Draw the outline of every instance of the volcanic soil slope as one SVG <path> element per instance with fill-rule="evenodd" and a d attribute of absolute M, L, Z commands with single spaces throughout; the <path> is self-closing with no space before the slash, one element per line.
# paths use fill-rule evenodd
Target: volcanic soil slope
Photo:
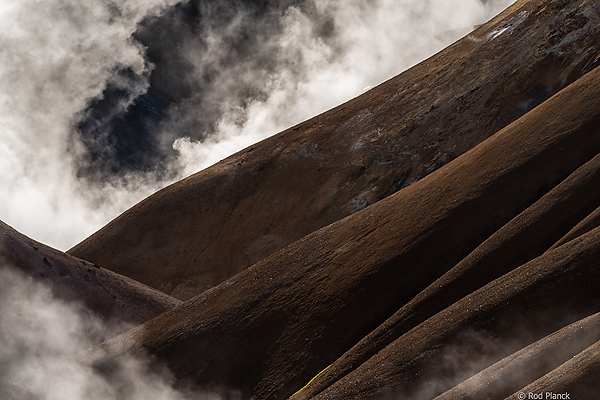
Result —
<path fill-rule="evenodd" d="M 107 365 L 127 353 L 150 355 L 153 361 L 167 365 L 180 383 L 239 394 L 244 399 L 446 399 L 519 398 L 520 392 L 568 393 L 572 399 L 592 399 L 600 392 L 600 227 L 600 67 L 600 1 L 518 1 L 499 16 L 431 58 L 349 102 L 264 141 L 151 196 L 69 251 L 73 255 L 127 276 L 185 301 L 131 330 L 79 355 L 86 360 Z"/>
<path fill-rule="evenodd" d="M 89 333 L 89 342 L 95 343 L 120 333 L 145 322 L 180 304 L 180 301 L 145 285 L 124 276 L 51 248 L 27 237 L 0 221 L 0 301 L 2 301 L 2 324 L 10 324 L 11 318 L 5 318 L 4 313 L 14 313 L 24 322 L 18 327 L 24 330 L 33 311 L 38 319 L 42 315 L 51 316 L 52 310 L 38 304 L 36 310 L 31 310 L 29 305 L 15 305 L 15 300 L 10 298 L 17 292 L 24 297 L 35 297 L 37 293 L 31 293 L 30 282 L 42 283 L 44 287 L 49 289 L 53 299 L 58 300 L 62 304 L 74 303 L 84 319 L 101 322 L 104 329 L 96 334 Z M 38 348 L 18 348 L 23 345 L 4 329 L 11 328 L 3 325 L 0 333 L 2 344 L 10 349 L 3 349 L 2 359 L 4 363 L 0 380 L 0 400 L 37 400 L 36 396 L 22 389 L 30 389 L 26 384 L 20 389 L 22 375 L 10 369 L 14 361 L 7 357 L 13 352 L 18 354 L 19 350 L 28 355 L 42 350 Z M 88 341 L 71 340 L 68 348 L 63 350 L 62 356 L 72 355 L 88 346 Z M 52 329 L 44 330 L 45 340 L 55 340 Z M 24 337 L 31 338 L 32 332 L 20 332 Z M 2 380 L 18 380 L 17 385 Z M 76 326 L 78 321 L 70 321 Z M 25 313 L 19 308 L 25 307 Z"/>
<path fill-rule="evenodd" d="M 153 287 L 181 300 L 187 300 L 221 282 L 306 235 L 356 212 L 408 186 L 449 162 L 489 137 L 586 73 L 599 64 L 600 32 L 597 3 L 588 1 L 530 1 L 518 3 L 496 18 L 433 57 L 362 95 L 328 112 L 263 141 L 151 196 L 69 251 L 72 255 L 90 261 Z"/>
<path fill-rule="evenodd" d="M 20 272 L 24 276 L 43 282 L 50 287 L 55 297 L 67 301 L 76 301 L 81 303 L 95 316 L 112 325 L 135 326 L 147 321 L 178 305 L 180 301 L 145 285 L 114 272 L 56 250 L 29 238 L 0 221 L 0 267 Z"/>

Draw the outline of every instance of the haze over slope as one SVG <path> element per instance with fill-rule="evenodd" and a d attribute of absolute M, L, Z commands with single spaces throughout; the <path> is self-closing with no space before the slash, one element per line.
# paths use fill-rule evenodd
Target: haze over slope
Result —
<path fill-rule="evenodd" d="M 574 4 L 539 6 L 532 2 L 528 6 L 515 7 L 433 57 L 349 102 L 263 141 L 148 198 L 69 251 L 73 255 L 92 261 L 182 299 L 188 299 L 233 275 L 307 234 L 377 202 L 439 168 L 496 132 L 596 66 L 600 40 L 595 10 Z"/>
<path fill-rule="evenodd" d="M 511 0 L 458 0 L 451 4 L 443 0 L 419 1 L 334 1 L 192 0 L 175 6 L 176 0 L 118 0 L 114 1 L 66 0 L 4 0 L 0 10 L 0 40 L 3 46 L 0 61 L 0 182 L 7 190 L 0 192 L 0 219 L 37 240 L 66 251 L 126 209 L 162 187 L 199 170 L 251 144 L 356 96 L 365 88 L 385 80 L 452 42 L 458 37 L 443 32 L 482 23 L 505 7 Z"/>
<path fill-rule="evenodd" d="M 108 323 L 120 325 L 122 329 L 140 324 L 179 304 L 177 300 L 138 282 L 93 264 L 66 254 L 26 237 L 0 221 L 0 264 L 2 268 L 10 266 L 14 270 L 37 281 L 42 281 L 51 288 L 54 296 L 68 302 L 73 301 L 81 304 L 94 315 Z"/>
<path fill-rule="evenodd" d="M 600 391 L 600 226 L 600 24 L 600 0 L 522 0 L 445 50 L 353 100 L 254 145 L 143 200 L 69 252 L 88 258 L 88 262 L 43 246 L 3 225 L 3 254 L 29 275 L 45 277 L 55 287 L 69 290 L 68 304 L 59 307 L 45 289 L 8 275 L 0 294 L 0 339 L 16 336 L 18 344 L 0 350 L 0 393 L 20 399 L 109 399 L 180 400 L 191 398 L 327 400 L 450 399 L 520 399 L 534 393 L 552 393 L 561 398 L 595 399 Z M 24 326 L 44 327 L 29 315 L 46 305 L 61 322 L 68 320 L 80 297 L 101 313 L 112 309 L 115 299 L 88 294 L 115 291 L 125 312 L 150 310 L 155 317 L 121 334 L 72 356 L 69 340 L 91 347 L 95 342 L 62 333 L 80 322 L 53 324 L 40 349 L 51 357 L 41 357 Z M 114 269 L 151 284 L 154 290 L 106 269 Z M 61 352 L 44 348 L 56 338 Z M 44 368 L 29 368 L 42 358 Z M 23 369 L 18 354 L 27 355 Z"/>
<path fill-rule="evenodd" d="M 109 364 L 122 354 L 153 354 L 157 363 L 165 363 L 183 383 L 240 391 L 242 398 L 293 399 L 488 398 L 517 398 L 519 391 L 571 393 L 587 399 L 598 393 L 599 285 L 598 259 L 600 243 L 597 215 L 600 204 L 600 77 L 598 39 L 599 1 L 528 0 L 519 3 L 442 52 L 350 102 L 266 140 L 152 196 L 73 249 L 73 253 L 88 251 L 109 263 L 112 257 L 101 252 L 101 243 L 135 259 L 166 252 L 170 269 L 137 268 L 142 279 L 154 279 L 164 290 L 185 298 L 194 279 L 168 278 L 190 272 L 190 260 L 175 268 L 177 246 L 167 244 L 174 234 L 191 260 L 229 234 L 231 243 L 220 247 L 226 268 L 215 261 L 204 265 L 232 277 L 135 329 L 88 351 L 81 359 Z M 305 234 L 233 276 L 231 258 L 247 250 L 243 236 L 271 223 L 274 230 L 290 221 L 297 233 L 308 222 L 315 224 Z M 175 229 L 191 229 L 201 224 L 211 239 L 198 246 Z M 418 144 L 411 149 L 420 157 L 410 158 L 398 151 L 407 143 Z M 437 170 L 427 171 L 438 155 L 448 158 Z M 356 209 L 354 200 L 372 201 L 367 207 Z M 389 185 L 401 181 L 401 191 Z M 253 222 L 246 226 L 241 215 Z"/>

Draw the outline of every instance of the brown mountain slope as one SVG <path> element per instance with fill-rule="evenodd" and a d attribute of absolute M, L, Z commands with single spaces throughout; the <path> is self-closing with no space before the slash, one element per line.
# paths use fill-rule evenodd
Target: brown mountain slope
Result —
<path fill-rule="evenodd" d="M 600 225 L 600 207 L 596 209 L 578 224 L 574 227 L 564 236 L 550 248 L 554 248 L 559 246 L 595 228 Z"/>
<path fill-rule="evenodd" d="M 596 66 L 600 52 L 600 5 L 594 1 L 565 1 L 532 0 L 518 2 L 499 16 L 445 50 L 400 75 L 339 107 L 268 139 L 151 196 L 72 249 L 69 253 L 133 278 L 181 299 L 187 299 L 220 282 L 300 238 L 382 199 L 425 176 L 496 132 Z"/>
<path fill-rule="evenodd" d="M 319 394 L 314 399 L 347 399 L 430 398 L 448 389 L 495 360 L 501 359 L 535 340 L 551 334 L 557 329 L 578 319 L 600 311 L 600 300 L 596 297 L 600 286 L 600 271 L 597 266 L 600 253 L 600 229 L 596 229 L 581 237 L 541 256 L 505 275 L 452 305 L 408 332 L 343 378 Z M 559 292 L 569 296 L 556 296 Z M 568 343 L 562 343 L 564 349 Z"/>
<path fill-rule="evenodd" d="M 57 297 L 81 302 L 91 311 L 106 321 L 125 323 L 130 326 L 140 324 L 178 305 L 180 301 L 136 281 L 59 251 L 35 241 L 21 234 L 0 221 L 0 266 L 5 267 L 13 267 L 24 272 L 28 276 L 42 281 L 50 286 Z"/>
<path fill-rule="evenodd" d="M 600 341 L 596 343 L 569 360 L 559 367 L 519 391 L 527 394 L 531 393 L 547 393 L 547 388 L 551 387 L 553 393 L 568 393 L 571 399 L 596 399 L 600 390 Z M 518 399 L 519 393 L 516 393 L 506 399 Z"/>
<path fill-rule="evenodd" d="M 384 323 L 364 338 L 355 346 L 313 381 L 297 398 L 307 398 L 318 393 L 376 354 L 393 341 L 420 323 L 440 312 L 465 296 L 545 252 L 552 243 L 572 226 L 585 217 L 600 201 L 600 154 L 575 171 L 566 179 L 497 231 L 449 271 L 412 299 Z"/>
<path fill-rule="evenodd" d="M 489 367 L 434 399 L 437 400 L 482 399 L 499 399 L 522 390 L 525 386 L 557 368 L 562 364 L 594 344 L 600 339 L 600 314 L 595 314 L 570 325 L 532 344 Z M 549 385 L 544 388 L 548 390 L 555 387 Z"/>
<path fill-rule="evenodd" d="M 600 69 L 595 69 L 533 110 L 439 170 L 399 192 L 363 210 L 304 237 L 225 282 L 139 327 L 94 349 L 87 357 L 109 360 L 125 352 L 148 352 L 167 363 L 177 376 L 204 385 L 222 386 L 241 391 L 244 398 L 274 399 L 290 396 L 468 255 L 493 234 L 539 200 L 542 194 L 564 181 L 575 180 L 585 185 L 586 179 L 571 175 L 600 152 Z M 391 386 L 401 385 L 402 390 L 416 391 L 447 342 L 456 343 L 473 326 L 488 330 L 493 337 L 509 340 L 512 347 L 520 348 L 578 319 L 599 311 L 600 304 L 595 295 L 598 291 L 600 269 L 594 267 L 599 252 L 596 229 L 507 273 L 419 324 L 418 317 L 412 329 L 319 394 L 318 398 L 363 398 Z M 507 354 L 502 351 L 481 352 L 495 362 L 516 350 L 511 348 Z M 574 226 L 588 211 L 576 212 L 566 225 Z M 515 329 L 525 325 L 525 315 L 532 316 L 533 329 Z M 574 291 L 570 298 L 551 296 L 554 292 Z M 479 348 L 466 347 L 468 356 L 477 356 Z M 571 227 L 565 226 L 553 236 L 560 238 Z M 557 239 L 549 238 L 547 247 Z"/>

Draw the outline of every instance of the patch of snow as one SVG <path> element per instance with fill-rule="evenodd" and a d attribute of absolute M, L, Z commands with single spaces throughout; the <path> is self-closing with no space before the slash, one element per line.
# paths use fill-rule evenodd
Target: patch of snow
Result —
<path fill-rule="evenodd" d="M 522 23 L 529 15 L 529 11 L 522 11 L 506 23 L 490 33 L 487 38 L 486 42 L 493 40 L 505 33 L 512 31 L 516 27 Z"/>
<path fill-rule="evenodd" d="M 509 27 L 505 27 L 496 31 L 493 34 L 489 39 L 490 40 L 492 40 L 499 36 L 503 33 L 509 29 Z"/>

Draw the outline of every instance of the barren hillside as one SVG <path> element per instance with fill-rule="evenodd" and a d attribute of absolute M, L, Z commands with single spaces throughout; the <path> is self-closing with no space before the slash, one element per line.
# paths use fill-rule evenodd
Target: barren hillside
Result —
<path fill-rule="evenodd" d="M 220 284 L 134 330 L 89 352 L 87 358 L 107 361 L 119 354 L 149 352 L 167 364 L 178 377 L 206 387 L 223 387 L 242 392 L 242 398 L 281 399 L 297 393 L 293 399 L 431 398 L 441 395 L 451 398 L 478 397 L 483 393 L 499 400 L 529 385 L 539 391 L 559 390 L 590 394 L 597 390 L 595 341 L 599 339 L 595 314 L 599 312 L 598 231 L 593 221 L 600 198 L 597 190 L 600 143 L 600 68 L 562 81 L 557 93 L 534 107 L 510 118 L 500 110 L 512 109 L 518 96 L 529 96 L 526 83 L 541 76 L 532 72 L 513 92 L 506 89 L 513 76 L 504 69 L 503 97 L 494 96 L 498 107 L 482 107 L 476 115 L 472 104 L 453 119 L 435 107 L 419 121 L 422 132 L 438 132 L 431 122 L 436 114 L 445 128 L 442 142 L 466 140 L 466 132 L 446 127 L 471 116 L 483 127 L 487 111 L 490 121 L 505 121 L 505 125 L 435 171 L 363 209 L 302 237 Z M 386 95 L 389 108 L 402 80 L 409 81 L 437 60 L 477 54 L 484 66 L 490 53 L 477 53 L 499 39 L 510 40 L 512 52 L 537 34 L 548 39 L 557 17 L 580 14 L 591 20 L 599 8 L 595 2 L 521 2 L 441 54 L 343 106 L 258 145 L 157 194 L 125 214 L 75 250 L 101 239 L 115 239 L 109 235 L 121 221 L 132 222 L 174 193 L 185 193 L 193 182 L 210 179 L 216 171 L 225 176 L 210 194 L 219 193 L 240 175 L 235 165 L 245 156 L 247 166 L 262 160 L 263 151 L 290 153 L 285 141 L 299 135 L 317 144 L 307 164 L 314 163 L 333 131 L 348 139 L 359 124 L 363 132 L 373 132 L 374 119 L 383 125 L 406 118 L 401 113 L 359 114 Z M 293 189 L 275 185 L 272 194 L 250 204 L 269 213 L 281 212 L 270 205 L 277 193 L 294 205 Z M 554 46 L 593 42 L 590 27 L 564 35 Z M 387 136 L 390 146 L 380 146 L 378 135 L 358 149 L 370 149 L 363 160 L 386 154 L 397 142 Z M 363 176 L 387 164 L 372 163 L 347 186 L 333 186 L 337 195 L 359 185 Z M 439 91 L 438 74 L 417 80 L 425 92 Z M 258 176 L 268 169 L 285 170 L 288 165 L 282 156 L 254 171 Z M 553 47 L 538 36 L 529 49 L 537 55 Z M 298 168 L 288 179 L 293 182 L 315 177 Z M 288 214 L 293 221 L 307 215 L 309 206 Z M 586 370 L 579 370 L 569 358 L 580 357 Z M 247 191 L 238 204 L 249 204 L 253 191 Z M 253 221 L 264 214 L 252 212 L 245 214 Z M 158 248 L 161 243 L 157 231 L 152 237 Z M 248 186 L 254 181 L 249 174 L 242 182 Z M 332 143 L 330 163 L 337 161 Z M 339 116 L 354 111 L 347 121 Z M 350 173 L 340 167 L 336 176 Z M 520 62 L 515 56 L 502 63 Z M 480 68 L 478 78 L 489 78 Z M 454 99 L 456 92 L 441 92 Z M 337 155 L 345 148 L 338 141 Z"/>
<path fill-rule="evenodd" d="M 184 393 L 218 392 L 226 398 L 273 400 L 426 399 L 515 399 L 541 392 L 592 400 L 600 393 L 600 218 L 600 1 L 522 0 L 443 51 L 353 100 L 252 146 L 145 199 L 65 254 L 42 246 L 4 225 L 2 255 L 30 275 L 48 280 L 68 298 L 81 299 L 95 312 L 110 317 L 120 305 L 122 316 L 139 325 L 72 358 L 121 385 L 122 360 L 143 360 L 154 371 L 170 370 L 170 385 Z M 4 383 L 0 390 L 19 400 L 30 395 Z"/>
<path fill-rule="evenodd" d="M 530 1 L 520 2 L 450 47 L 402 74 L 341 106 L 261 142 L 151 196 L 72 249 L 69 253 L 140 281 L 182 300 L 186 300 L 223 281 L 304 236 L 368 206 L 412 184 L 489 137 L 598 65 L 598 15 L 596 2 L 563 2 Z"/>
<path fill-rule="evenodd" d="M 136 281 L 44 245 L 21 234 L 0 221 L 0 267 L 5 268 L 15 268 L 25 275 L 49 285 L 56 297 L 69 301 L 81 302 L 91 312 L 107 322 L 122 323 L 137 325 L 155 317 L 181 303 L 180 301 Z"/>

